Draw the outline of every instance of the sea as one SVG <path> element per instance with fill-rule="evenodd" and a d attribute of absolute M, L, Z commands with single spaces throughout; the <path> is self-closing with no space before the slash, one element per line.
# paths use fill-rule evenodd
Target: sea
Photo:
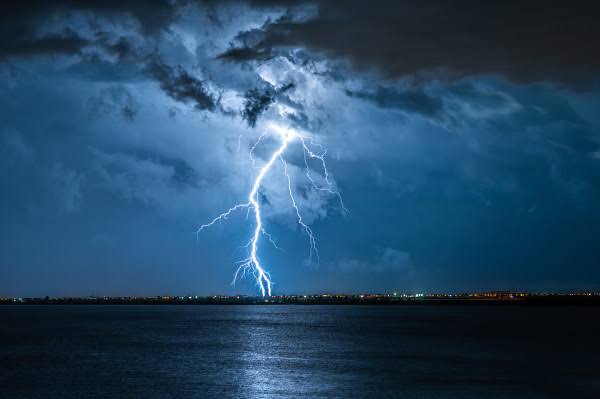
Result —
<path fill-rule="evenodd" d="M 600 399 L 600 308 L 567 306 L 453 306 L 243 305 L 41 305 L 0 306 L 0 398 L 403 398 L 593 398 Z"/>

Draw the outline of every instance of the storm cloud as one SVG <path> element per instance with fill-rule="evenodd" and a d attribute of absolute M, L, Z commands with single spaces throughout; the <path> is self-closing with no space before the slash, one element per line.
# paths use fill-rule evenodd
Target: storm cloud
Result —
<path fill-rule="evenodd" d="M 229 286 L 236 261 L 242 258 L 251 223 L 242 211 L 198 237 L 193 232 L 221 211 L 246 198 L 258 169 L 277 146 L 277 137 L 269 133 L 269 126 L 297 129 L 327 162 L 327 175 L 318 159 L 304 159 L 299 142 L 292 142 L 284 155 L 290 184 L 278 159 L 259 189 L 266 229 L 285 252 L 264 245 L 260 255 L 275 278 L 277 292 L 299 292 L 383 290 L 562 289 L 600 287 L 597 241 L 600 231 L 600 103 L 597 11 L 591 2 L 434 1 L 421 4 L 405 1 L 199 1 L 82 1 L 58 0 L 6 5 L 0 19 L 0 295 L 183 294 L 255 293 L 252 282 Z M 302 216 L 317 236 L 322 266 L 306 266 L 309 246 L 288 195 L 293 190 Z M 321 189 L 327 182 L 340 191 L 349 216 L 340 211 L 339 201 Z"/>
<path fill-rule="evenodd" d="M 174 67 L 169 66 L 160 60 L 155 60 L 150 63 L 147 70 L 148 74 L 156 79 L 160 84 L 161 89 L 168 95 L 174 99 L 181 102 L 186 103 L 190 102 L 194 104 L 195 108 L 199 110 L 206 110 L 213 111 L 217 106 L 217 99 L 208 90 L 205 82 L 191 75 L 184 69 L 180 66 Z"/>
<path fill-rule="evenodd" d="M 304 47 L 331 57 L 349 61 L 360 70 L 375 68 L 389 79 L 410 77 L 417 82 L 431 77 L 453 79 L 469 75 L 486 74 L 500 74 L 517 82 L 558 81 L 577 88 L 588 87 L 590 82 L 597 79 L 600 66 L 600 56 L 595 48 L 600 35 L 600 9 L 595 3 L 583 0 L 551 2 L 543 1 L 487 1 L 463 0 L 450 2 L 438 0 L 418 4 L 411 1 L 381 1 L 376 4 L 358 0 L 345 1 L 317 1 L 305 3 L 318 6 L 314 17 L 294 19 L 294 9 L 284 16 L 265 25 L 261 31 L 262 37 L 250 48 L 244 47 L 229 51 L 223 55 L 246 62 L 251 56 L 262 60 L 271 49 Z M 281 4 L 277 2 L 262 2 L 258 4 Z"/>

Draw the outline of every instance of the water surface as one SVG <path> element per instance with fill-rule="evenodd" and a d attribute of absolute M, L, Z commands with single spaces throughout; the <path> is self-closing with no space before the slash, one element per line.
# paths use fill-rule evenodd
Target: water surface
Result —
<path fill-rule="evenodd" d="M 78 306 L 0 306 L 0 398 L 116 397 L 159 398 L 488 398 L 600 398 L 600 310 L 592 307 L 408 306 L 123 306 L 84 305 Z"/>

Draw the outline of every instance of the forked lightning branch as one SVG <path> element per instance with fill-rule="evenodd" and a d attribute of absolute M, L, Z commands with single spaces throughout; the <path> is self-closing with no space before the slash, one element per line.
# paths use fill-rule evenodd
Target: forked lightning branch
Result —
<path fill-rule="evenodd" d="M 196 231 L 197 235 L 205 229 L 212 226 L 216 223 L 228 219 L 231 214 L 242 209 L 253 213 L 254 229 L 247 245 L 247 257 L 239 262 L 232 283 L 247 275 L 252 275 L 263 296 L 271 296 L 272 288 L 272 278 L 259 257 L 259 248 L 262 236 L 266 236 L 273 243 L 272 236 L 265 230 L 259 194 L 265 179 L 279 161 L 282 165 L 287 182 L 287 189 L 293 210 L 298 224 L 308 237 L 310 246 L 310 259 L 314 258 L 318 261 L 319 257 L 315 236 L 312 230 L 302 217 L 302 213 L 295 198 L 292 179 L 289 173 L 285 155 L 290 143 L 297 140 L 300 142 L 303 154 L 305 174 L 312 189 L 324 192 L 337 197 L 343 212 L 347 212 L 340 194 L 333 185 L 325 160 L 326 151 L 323 147 L 293 128 L 284 127 L 271 123 L 253 146 L 250 152 L 251 159 L 255 164 L 254 151 L 263 138 L 268 135 L 273 135 L 278 139 L 279 145 L 258 171 L 246 201 L 236 204 L 207 223 L 200 226 Z M 309 158 L 318 161 L 321 169 L 318 173 L 322 174 L 325 185 L 319 185 L 311 173 Z"/>

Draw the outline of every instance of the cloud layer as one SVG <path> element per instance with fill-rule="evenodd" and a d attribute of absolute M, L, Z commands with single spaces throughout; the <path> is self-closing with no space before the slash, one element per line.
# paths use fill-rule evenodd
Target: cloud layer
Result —
<path fill-rule="evenodd" d="M 10 5 L 2 17 L 0 52 L 0 178 L 4 192 L 0 200 L 0 295 L 53 294 L 128 293 L 134 280 L 139 294 L 180 293 L 255 292 L 251 282 L 234 288 L 227 285 L 251 227 L 240 213 L 196 241 L 195 228 L 246 197 L 257 169 L 278 143 L 268 132 L 269 123 L 298 129 L 326 149 L 331 183 L 341 191 L 351 216 L 344 217 L 336 198 L 314 188 L 304 170 L 305 162 L 297 142 L 285 153 L 298 205 L 319 238 L 322 266 L 307 267 L 308 241 L 297 226 L 281 164 L 275 167 L 260 192 L 268 227 L 285 253 L 265 245 L 261 256 L 275 277 L 276 292 L 391 290 L 535 289 L 542 283 L 570 289 L 599 281 L 595 243 L 600 227 L 600 149 L 596 51 L 591 51 L 597 35 L 596 13 L 580 1 L 556 7 L 534 2 L 517 7 L 514 2 L 432 2 L 427 7 L 406 2 L 384 2 L 375 8 L 364 2 L 208 2 L 64 1 Z M 325 180 L 319 162 L 308 161 L 317 184 Z"/>

